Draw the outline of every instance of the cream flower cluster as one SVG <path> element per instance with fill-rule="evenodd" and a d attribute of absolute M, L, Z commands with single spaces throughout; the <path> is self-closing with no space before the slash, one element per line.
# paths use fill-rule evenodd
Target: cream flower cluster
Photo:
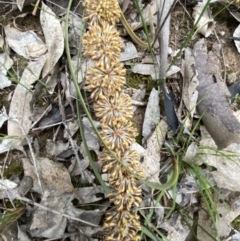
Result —
<path fill-rule="evenodd" d="M 115 25 L 119 20 L 121 14 L 117 0 L 85 0 L 84 5 L 86 11 L 85 20 L 88 24 L 88 31 L 83 35 L 84 54 L 93 61 L 94 66 L 89 69 L 86 75 L 85 84 L 85 89 L 90 92 L 90 96 L 94 101 L 94 108 L 95 114 L 101 124 L 101 135 L 104 142 L 110 150 L 104 149 L 103 154 L 99 159 L 103 164 L 103 172 L 108 173 L 109 178 L 108 182 L 113 191 L 108 195 L 110 202 L 115 205 L 110 211 L 106 213 L 104 224 L 107 234 L 104 240 L 129 241 L 139 240 L 138 232 L 140 228 L 139 216 L 137 215 L 136 208 L 141 204 L 141 190 L 138 186 L 133 174 L 142 175 L 141 171 L 139 171 L 139 157 L 136 152 L 129 150 L 130 145 L 134 142 L 137 132 L 132 123 L 133 111 L 130 97 L 122 92 L 122 88 L 126 81 L 126 71 L 122 63 L 119 62 L 120 53 L 123 45 Z"/>

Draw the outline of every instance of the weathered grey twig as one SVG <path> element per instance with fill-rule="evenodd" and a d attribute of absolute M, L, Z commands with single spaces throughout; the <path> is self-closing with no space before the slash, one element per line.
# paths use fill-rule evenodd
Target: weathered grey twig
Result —
<path fill-rule="evenodd" d="M 164 103 L 167 120 L 168 125 L 169 125 L 174 132 L 178 129 L 178 124 L 179 124 L 176 113 L 175 112 L 172 100 L 169 94 L 168 93 L 166 85 L 166 74 L 168 67 L 168 48 L 169 44 L 170 26 L 170 13 L 174 2 L 176 1 L 170 0 L 166 1 L 158 1 L 158 21 L 160 26 L 162 26 L 158 39 L 160 47 L 160 61 L 158 60 L 160 68 L 159 74 L 160 84 L 159 91 L 162 90 L 164 97 Z"/>

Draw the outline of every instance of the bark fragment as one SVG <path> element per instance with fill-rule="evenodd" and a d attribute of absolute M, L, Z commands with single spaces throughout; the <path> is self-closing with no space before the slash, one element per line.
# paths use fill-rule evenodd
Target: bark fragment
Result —
<path fill-rule="evenodd" d="M 194 49 L 194 53 L 196 64 L 196 68 L 198 75 L 199 85 L 197 89 L 199 93 L 197 109 L 199 113 L 202 117 L 203 122 L 219 149 L 223 149 L 232 143 L 240 143 L 240 124 L 234 115 L 227 101 L 227 96 L 230 95 L 225 84 L 221 78 L 221 65 L 220 61 L 218 57 L 218 48 L 217 43 L 213 45 L 212 51 L 208 51 L 203 39 L 195 43 Z"/>

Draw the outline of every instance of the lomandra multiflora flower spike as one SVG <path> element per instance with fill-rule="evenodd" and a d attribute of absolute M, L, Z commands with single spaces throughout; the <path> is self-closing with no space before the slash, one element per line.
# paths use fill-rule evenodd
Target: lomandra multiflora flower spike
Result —
<path fill-rule="evenodd" d="M 84 20 L 89 22 L 90 24 L 97 23 L 101 25 L 102 21 L 106 21 L 110 23 L 112 25 L 114 25 L 119 21 L 121 13 L 118 5 L 118 1 L 114 0 L 85 0 L 84 4 L 82 5 L 84 6 L 86 11 Z"/>
<path fill-rule="evenodd" d="M 136 152 L 129 150 L 130 145 L 134 142 L 137 132 L 132 122 L 133 110 L 130 97 L 123 93 L 122 88 L 126 81 L 126 71 L 122 63 L 118 62 L 123 44 L 115 27 L 121 15 L 117 0 L 85 0 L 84 5 L 86 11 L 85 20 L 88 24 L 88 30 L 83 37 L 84 52 L 85 56 L 91 59 L 94 65 L 87 72 L 85 82 L 85 89 L 90 92 L 90 96 L 94 101 L 93 107 L 96 115 L 101 124 L 101 135 L 104 142 L 108 147 L 103 149 L 102 156 L 98 158 L 103 164 L 103 172 L 107 172 L 109 185 L 113 191 L 109 195 L 109 200 L 114 206 L 110 211 L 106 213 L 103 227 L 107 230 L 106 241 L 130 241 L 139 240 L 140 221 L 137 213 L 137 209 L 142 201 L 141 196 L 141 190 L 138 185 L 135 175 L 142 176 L 142 172 L 139 168 L 139 157 Z"/>
<path fill-rule="evenodd" d="M 126 82 L 126 71 L 123 66 L 123 64 L 119 63 L 113 64 L 112 62 L 109 66 L 98 64 L 100 63 L 96 63 L 95 66 L 90 68 L 87 73 L 85 83 L 85 87 L 90 93 L 91 91 L 91 98 L 95 99 L 96 100 L 103 97 L 108 95 L 108 96 L 112 95 L 112 93 L 120 92 L 122 88 L 122 87 Z"/>
<path fill-rule="evenodd" d="M 133 115 L 133 107 L 131 104 L 131 100 L 129 96 L 121 92 L 116 92 L 115 96 L 107 95 L 103 96 L 100 98 L 98 100 L 94 105 L 94 111 L 97 118 L 101 120 L 101 122 L 110 124 L 115 126 L 118 122 L 125 123 L 123 122 L 128 122 L 132 119 Z"/>
<path fill-rule="evenodd" d="M 96 63 L 101 66 L 106 67 L 108 70 L 109 66 L 113 66 L 117 63 L 120 56 L 122 46 L 122 42 L 119 36 L 119 34 L 115 27 L 111 25 L 107 22 L 102 22 L 101 26 L 97 24 L 89 25 L 89 29 L 87 33 L 83 35 L 83 40 L 84 50 L 85 56 L 91 59 Z"/>

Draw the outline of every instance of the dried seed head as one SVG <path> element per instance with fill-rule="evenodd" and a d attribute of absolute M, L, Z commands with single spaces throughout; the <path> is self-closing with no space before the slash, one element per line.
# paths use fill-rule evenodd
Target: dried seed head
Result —
<path fill-rule="evenodd" d="M 118 121 L 121 122 L 128 122 L 133 116 L 133 108 L 131 102 L 131 98 L 127 95 L 126 94 L 117 92 L 115 95 L 111 96 L 104 96 L 103 98 L 99 98 L 97 102 L 94 105 L 94 111 L 97 118 L 99 118 L 100 122 L 105 123 L 112 125 Z"/>
<path fill-rule="evenodd" d="M 110 163 L 114 163 L 113 164 L 114 169 L 116 167 L 117 169 L 117 163 L 121 166 L 122 166 L 123 171 L 125 170 L 131 170 L 129 171 L 136 173 L 137 171 L 137 176 L 141 172 L 139 164 L 140 157 L 139 154 L 132 150 L 128 150 L 122 153 L 121 151 L 116 151 L 114 154 L 116 155 L 112 155 L 108 150 L 104 149 L 103 154 L 99 157 L 99 161 L 104 162 L 104 165 L 106 165 Z M 127 169 L 125 168 L 126 165 L 129 168 Z M 109 172 L 109 168 L 105 171 Z"/>
<path fill-rule="evenodd" d="M 130 212 L 126 210 L 121 210 L 123 211 L 118 211 L 108 212 L 106 215 L 105 223 L 104 224 L 104 228 L 109 230 L 108 234 L 105 240 L 109 240 L 113 241 L 114 240 L 119 241 L 117 240 L 132 241 L 136 241 L 140 240 L 140 238 L 137 234 L 137 232 L 141 229 L 138 215 L 132 212 Z"/>
<path fill-rule="evenodd" d="M 137 195 L 139 194 L 138 192 L 136 196 L 134 193 L 122 192 L 124 193 L 118 193 L 117 189 L 116 192 L 113 192 L 108 195 L 110 202 L 114 203 L 117 209 L 117 211 L 121 212 L 122 210 L 126 210 L 130 211 L 132 208 L 133 207 L 138 207 L 142 201 L 141 196 Z"/>
<path fill-rule="evenodd" d="M 85 84 L 85 89 L 91 92 L 92 94 L 94 91 L 94 99 L 102 99 L 106 98 L 103 96 L 115 95 L 116 92 L 120 91 L 123 85 L 125 84 L 126 80 L 125 75 L 126 71 L 121 63 L 119 63 L 115 65 L 104 66 L 97 64 L 93 67 L 89 68 L 88 72 L 87 72 Z M 100 96 L 101 92 L 102 93 L 104 94 Z M 99 97 L 98 95 L 97 93 L 99 93 Z"/>
<path fill-rule="evenodd" d="M 115 162 L 111 162 L 107 164 L 103 167 L 102 171 L 107 173 L 111 176 L 109 177 L 114 176 L 115 178 L 122 177 L 122 171 L 121 173 L 122 169 L 121 167 L 117 162 L 113 163 Z"/>
<path fill-rule="evenodd" d="M 113 124 L 115 125 L 108 125 L 104 123 L 102 123 L 102 128 L 101 133 L 103 140 L 111 150 L 117 151 L 118 150 L 124 152 L 130 145 L 130 144 L 134 142 L 136 135 L 137 137 L 137 132 L 135 128 L 133 127 L 131 122 L 121 123 L 122 122 L 117 122 Z"/>
<path fill-rule="evenodd" d="M 121 177 L 122 175 L 122 167 L 120 163 L 119 164 L 120 156 L 120 152 L 113 153 L 116 155 L 114 157 L 108 150 L 104 149 L 103 154 L 103 155 L 99 157 L 99 161 L 103 162 L 104 165 L 102 171 L 107 173 L 111 176 Z"/>
<path fill-rule="evenodd" d="M 108 95 L 108 92 L 106 88 L 102 87 L 100 87 L 92 89 L 90 94 L 90 98 L 95 100 L 96 101 L 100 98 L 102 98 L 106 95 Z"/>
<path fill-rule="evenodd" d="M 141 197 L 141 189 L 137 187 L 137 180 L 134 174 L 138 175 L 138 176 L 142 177 L 142 173 L 140 169 L 139 161 L 140 157 L 139 156 L 135 151 L 129 150 L 126 151 L 122 154 L 121 152 L 117 152 L 115 156 L 111 156 L 113 155 L 109 152 L 110 151 L 104 150 L 104 154 L 99 158 L 100 161 L 105 162 L 105 163 L 102 170 L 103 172 L 107 172 L 109 175 L 109 179 L 108 179 L 110 186 L 117 190 L 119 193 L 128 192 L 126 193 L 131 193 L 137 196 Z"/>
<path fill-rule="evenodd" d="M 125 154 L 123 154 L 121 159 L 124 164 L 130 168 L 130 170 L 136 171 L 138 169 L 140 162 L 140 157 L 138 153 L 132 150 L 128 150 L 123 153 Z"/>
<path fill-rule="evenodd" d="M 122 46 L 122 42 L 119 36 L 119 35 L 118 31 L 113 27 L 115 26 L 110 25 L 106 22 L 105 21 L 102 25 L 102 26 L 95 24 L 90 26 L 88 32 L 84 34 L 83 38 L 84 52 L 85 56 L 93 60 L 96 64 L 97 61 L 100 65 L 108 67 L 108 66 L 113 65 L 117 63 L 120 56 Z"/>
<path fill-rule="evenodd" d="M 83 6 L 85 7 L 86 11 L 86 15 L 84 19 L 84 20 L 89 21 L 90 21 L 90 24 L 97 23 L 101 23 L 102 21 L 106 21 L 113 25 L 114 25 L 119 21 L 120 15 L 120 9 L 118 3 L 118 1 L 114 0 L 85 0 Z"/>
<path fill-rule="evenodd" d="M 122 174 L 122 177 L 116 178 L 116 176 L 110 175 L 109 180 L 109 184 L 114 188 L 120 193 L 124 193 L 125 192 L 133 194 L 136 196 L 142 197 L 141 196 L 141 192 L 142 192 L 140 188 L 138 188 L 136 184 L 136 180 L 129 175 L 128 172 L 125 172 L 123 176 Z"/>

